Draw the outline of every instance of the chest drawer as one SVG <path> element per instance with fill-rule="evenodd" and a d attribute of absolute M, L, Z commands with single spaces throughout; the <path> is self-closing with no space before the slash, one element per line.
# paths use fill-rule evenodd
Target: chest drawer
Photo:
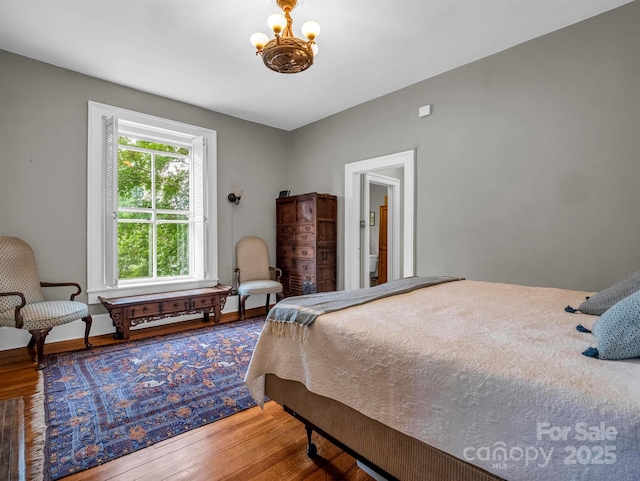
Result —
<path fill-rule="evenodd" d="M 315 259 L 315 249 L 313 246 L 295 245 L 284 245 L 278 246 L 277 253 L 277 257 L 289 258 Z"/>
<path fill-rule="evenodd" d="M 196 297 L 192 299 L 192 309 L 207 308 L 209 308 L 214 307 L 215 303 L 215 297 L 205 296 L 203 297 Z"/>
<path fill-rule="evenodd" d="M 142 304 L 129 307 L 130 313 L 130 317 L 135 318 L 156 315 L 160 313 L 160 302 L 156 302 L 154 303 Z"/>
<path fill-rule="evenodd" d="M 316 267 L 315 265 L 315 261 L 311 260 L 307 260 L 288 258 L 284 258 L 279 260 L 279 264 L 287 273 L 292 275 L 307 276 L 315 276 Z"/>
<path fill-rule="evenodd" d="M 277 236 L 278 242 L 290 243 L 291 242 L 315 242 L 316 238 L 315 233 L 315 226 L 312 224 L 284 226 L 279 229 Z"/>
<path fill-rule="evenodd" d="M 302 242 L 315 243 L 315 233 L 311 232 L 299 232 L 294 234 L 294 241 L 297 242 Z"/>
<path fill-rule="evenodd" d="M 189 299 L 182 299 L 180 300 L 174 300 L 162 302 L 162 313 L 180 312 L 189 310 Z"/>
<path fill-rule="evenodd" d="M 297 225 L 298 229 L 297 232 L 300 233 L 314 233 L 315 235 L 315 225 L 313 224 L 302 224 L 298 226 Z"/>
<path fill-rule="evenodd" d="M 295 238 L 295 233 L 293 232 L 279 232 L 277 236 L 277 242 L 280 243 L 289 243 L 294 242 Z"/>
<path fill-rule="evenodd" d="M 277 242 L 291 242 L 295 239 L 295 235 L 298 231 L 298 225 L 286 225 L 282 226 L 278 229 L 277 236 Z"/>

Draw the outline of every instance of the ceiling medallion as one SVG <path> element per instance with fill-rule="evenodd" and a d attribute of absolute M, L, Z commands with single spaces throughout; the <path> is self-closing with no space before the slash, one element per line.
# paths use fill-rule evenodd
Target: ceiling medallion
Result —
<path fill-rule="evenodd" d="M 256 55 L 261 55 L 265 65 L 271 70 L 281 73 L 297 73 L 308 69 L 313 63 L 314 57 L 318 50 L 315 40 L 320 31 L 320 26 L 315 21 L 307 21 L 302 26 L 302 32 L 307 41 L 294 37 L 292 27 L 292 20 L 290 13 L 297 4 L 297 0 L 275 0 L 279 7 L 283 10 L 284 14 L 274 14 L 268 17 L 268 24 L 275 34 L 275 38 L 270 40 L 264 33 L 254 33 L 251 37 L 251 42 L 257 49 Z"/>

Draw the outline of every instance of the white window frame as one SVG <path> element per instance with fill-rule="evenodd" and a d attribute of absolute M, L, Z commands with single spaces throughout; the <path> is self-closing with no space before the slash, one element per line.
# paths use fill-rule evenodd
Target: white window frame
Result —
<path fill-rule="evenodd" d="M 217 164 L 216 131 L 94 102 L 89 100 L 88 107 L 87 223 L 87 281 L 88 303 L 93 304 L 99 303 L 98 296 L 109 297 L 155 293 L 171 290 L 215 286 L 218 282 L 217 235 Z M 203 164 L 204 168 L 202 191 L 204 212 L 198 213 L 204 218 L 202 233 L 196 236 L 196 242 L 202 239 L 204 243 L 202 259 L 192 267 L 192 277 L 167 280 L 157 280 L 148 282 L 120 283 L 116 285 L 108 280 L 110 268 L 106 253 L 109 243 L 106 238 L 109 227 L 106 221 L 106 171 L 105 120 L 115 117 L 129 123 L 135 123 L 182 138 L 183 140 L 203 138 L 205 147 Z M 194 191 L 201 187 L 196 185 Z"/>

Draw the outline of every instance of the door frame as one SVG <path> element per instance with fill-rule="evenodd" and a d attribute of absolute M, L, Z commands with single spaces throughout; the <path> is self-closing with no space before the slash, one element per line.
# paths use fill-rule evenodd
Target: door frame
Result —
<path fill-rule="evenodd" d="M 396 168 L 403 168 L 403 194 L 402 199 L 403 215 L 402 258 L 398 265 L 402 265 L 402 276 L 407 277 L 413 276 L 415 271 L 415 228 L 414 224 L 415 216 L 415 149 L 402 152 L 345 164 L 345 217 L 344 230 L 345 234 L 344 255 L 344 289 L 356 289 L 360 287 L 361 271 L 361 254 L 360 235 L 363 175 L 367 173 Z"/>

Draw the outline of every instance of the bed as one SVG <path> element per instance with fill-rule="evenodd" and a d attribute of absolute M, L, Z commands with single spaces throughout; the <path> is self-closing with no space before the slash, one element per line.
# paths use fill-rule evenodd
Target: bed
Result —
<path fill-rule="evenodd" d="M 550 480 L 640 480 L 640 359 L 605 361 L 583 356 L 582 352 L 596 342 L 592 334 L 576 331 L 577 323 L 590 328 L 598 316 L 564 312 L 565 305 L 579 305 L 590 293 L 560 289 L 460 280 L 419 289 L 322 315 L 304 330 L 304 336 L 266 326 L 257 344 L 245 380 L 256 401 L 261 405 L 265 394 L 301 420 L 309 429 L 329 438 L 387 479 L 414 480 L 476 480 L 505 479 L 509 481 Z"/>

